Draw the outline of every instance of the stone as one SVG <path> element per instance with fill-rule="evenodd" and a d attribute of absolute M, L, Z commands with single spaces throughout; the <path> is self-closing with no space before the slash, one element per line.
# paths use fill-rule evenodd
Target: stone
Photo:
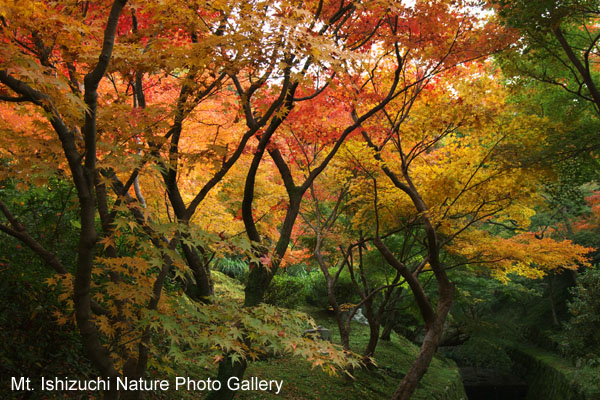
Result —
<path fill-rule="evenodd" d="M 302 335 L 302 337 L 316 338 L 322 340 L 326 340 L 331 342 L 332 335 L 330 330 L 321 326 L 317 326 L 317 327 L 318 328 L 305 330 Z"/>
<path fill-rule="evenodd" d="M 367 319 L 362 312 L 362 309 L 359 308 L 352 318 L 352 320 L 364 325 L 369 325 L 369 323 Z"/>

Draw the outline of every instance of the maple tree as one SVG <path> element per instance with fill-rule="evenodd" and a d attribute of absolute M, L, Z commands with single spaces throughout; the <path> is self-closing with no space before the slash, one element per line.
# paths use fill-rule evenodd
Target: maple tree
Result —
<path fill-rule="evenodd" d="M 242 217 L 248 237 L 255 247 L 256 258 L 261 262 L 250 265 L 245 301 L 246 306 L 253 306 L 262 301 L 265 292 L 287 251 L 303 195 L 326 167 L 347 138 L 363 123 L 385 110 L 388 103 L 398 97 L 413 98 L 418 89 L 439 72 L 472 58 L 476 58 L 494 49 L 493 44 L 477 48 L 489 30 L 471 32 L 477 20 L 466 11 L 460 13 L 449 12 L 452 5 L 444 3 L 431 5 L 420 3 L 415 7 L 399 7 L 390 9 L 374 7 L 363 15 L 358 5 L 341 3 L 318 33 L 323 34 L 332 29 L 336 38 L 340 41 L 340 53 L 347 52 L 368 56 L 366 63 L 355 62 L 351 55 L 345 62 L 343 71 L 333 68 L 335 64 L 323 69 L 333 77 L 332 85 L 326 85 L 301 100 L 316 97 L 308 112 L 319 110 L 315 104 L 320 101 L 328 105 L 323 122 L 307 124 L 305 117 L 299 117 L 304 106 L 295 98 L 296 92 L 302 90 L 296 82 L 290 87 L 283 114 L 275 117 L 260 138 L 258 146 L 246 177 L 242 207 Z M 287 208 L 272 250 L 265 245 L 257 228 L 252 209 L 257 170 L 267 152 L 282 179 L 287 195 Z M 233 374 L 241 375 L 246 367 L 242 364 L 233 369 L 226 363 L 221 363 L 220 378 Z M 427 31 L 426 19 L 430 16 L 443 17 L 443 30 Z M 249 104 L 245 109 L 246 124 L 251 126 L 255 123 L 253 113 Z M 314 60 L 309 57 L 296 67 L 299 71 L 307 71 Z M 282 149 L 276 135 L 281 133 L 291 135 Z M 353 45 L 360 42 L 360 46 L 349 46 L 346 41 L 350 38 Z M 367 86 L 373 86 L 373 91 L 361 90 Z M 364 107 L 349 106 L 353 104 L 369 104 Z M 370 24 L 365 33 L 364 21 Z M 336 86 L 335 93 L 329 86 Z M 288 154 L 293 158 L 286 162 Z M 343 90 L 342 85 L 346 86 L 350 90 Z M 342 116 L 331 115 L 336 112 Z"/>
<path fill-rule="evenodd" d="M 598 70 L 596 66 L 598 57 L 597 43 L 600 38 L 598 30 L 598 17 L 600 13 L 598 1 L 580 1 L 566 2 L 550 0 L 533 3 L 519 0 L 493 0 L 494 4 L 503 23 L 519 32 L 522 38 L 519 45 L 514 46 L 515 53 L 510 57 L 512 66 L 507 65 L 508 70 L 516 71 L 541 82 L 559 87 L 578 99 L 590 103 L 598 114 L 600 97 L 597 81 Z"/>
<path fill-rule="evenodd" d="M 289 203 L 273 255 L 259 258 L 267 261 L 266 269 L 251 267 L 248 283 L 246 287 L 246 305 L 253 305 L 261 301 L 265 291 L 287 249 L 302 197 L 341 146 L 345 139 L 370 117 L 386 112 L 386 104 L 399 97 L 404 99 L 403 105 L 408 109 L 421 90 L 436 74 L 457 64 L 491 51 L 494 47 L 485 47 L 475 52 L 473 46 L 480 36 L 464 34 L 475 26 L 475 18 L 469 19 L 469 13 L 455 14 L 448 12 L 449 4 L 435 4 L 431 10 L 426 4 L 419 3 L 415 8 L 405 11 L 404 18 L 408 21 L 406 25 L 397 19 L 387 19 L 383 13 L 381 28 L 389 30 L 386 36 L 395 40 L 389 50 L 376 49 L 371 58 L 375 60 L 372 65 L 365 69 L 363 83 L 354 76 L 347 84 L 350 88 L 347 95 L 355 104 L 371 104 L 359 112 L 359 107 L 352 107 L 347 111 L 353 119 L 337 128 L 333 118 L 327 118 L 328 129 L 342 134 L 332 144 L 331 150 L 323 152 L 320 146 L 313 147 L 314 137 L 305 138 L 295 132 L 302 132 L 300 127 L 294 127 L 294 112 L 287 119 L 296 145 L 288 147 L 304 146 L 310 150 L 301 150 L 304 158 L 299 166 L 305 178 L 301 184 L 296 184 L 292 170 L 283 157 L 279 148 L 269 148 L 270 133 L 262 137 L 246 181 L 242 211 L 245 227 L 251 241 L 260 243 L 260 236 L 255 226 L 251 208 L 254 184 L 254 174 L 266 148 L 280 174 L 288 193 Z M 418 30 L 413 34 L 412 28 L 423 28 L 429 26 L 422 19 L 429 13 L 444 17 L 443 24 L 445 30 L 428 32 Z M 392 69 L 393 74 L 381 77 L 377 75 L 380 67 Z M 374 351 L 378 329 L 373 332 L 375 339 L 366 352 L 367 356 Z M 360 90 L 368 85 L 373 87 L 372 91 Z M 385 38 L 380 45 L 387 45 Z M 328 91 L 324 91 L 322 96 L 328 95 Z M 440 48 L 440 42 L 447 45 Z M 319 126 L 316 131 L 324 131 Z M 298 162 L 298 156 L 292 160 Z"/>
<path fill-rule="evenodd" d="M 567 2 L 547 1 L 532 3 L 517 1 L 494 1 L 500 20 L 520 35 L 520 39 L 511 50 L 500 57 L 499 62 L 521 104 L 528 106 L 528 113 L 546 116 L 556 122 L 558 128 L 543 147 L 531 157 L 552 166 L 560 178 L 555 182 L 545 182 L 545 187 L 548 210 L 541 234 L 568 238 L 582 244 L 594 246 L 594 241 L 582 240 L 585 235 L 573 231 L 572 222 L 581 215 L 583 188 L 597 180 L 597 162 L 598 86 L 597 52 L 599 7 L 596 1 L 581 1 Z M 549 274 L 548 285 L 554 325 L 559 325 L 552 293 L 555 274 Z M 577 271 L 568 271 L 572 281 L 576 281 Z M 589 256 L 594 262 L 596 256 Z"/>
<path fill-rule="evenodd" d="M 166 313 L 169 307 L 164 298 L 164 283 L 172 273 L 190 282 L 187 271 L 191 270 L 195 287 L 187 291 L 191 297 L 209 302 L 213 291 L 210 275 L 208 245 L 220 243 L 189 223 L 198 207 L 246 150 L 247 141 L 268 124 L 267 132 L 276 129 L 288 112 L 300 74 L 292 69 L 292 61 L 306 58 L 286 27 L 290 22 L 302 24 L 306 17 L 290 4 L 281 3 L 272 8 L 246 2 L 207 3 L 204 8 L 182 7 L 174 14 L 170 5 L 159 2 L 130 5 L 124 13 L 127 1 L 61 4 L 42 1 L 20 6 L 7 3 L 2 16 L 4 49 L 1 56 L 9 68 L 2 71 L 3 100 L 19 106 L 5 108 L 9 117 L 16 118 L 19 111 L 34 112 L 36 106 L 43 112 L 28 119 L 30 126 L 13 129 L 7 117 L 3 129 L 9 133 L 6 148 L 12 148 L 10 168 L 49 169 L 56 175 L 71 178 L 79 198 L 80 228 L 77 268 L 74 272 L 72 300 L 79 329 L 92 362 L 104 377 L 118 376 L 141 377 L 148 362 L 152 325 L 139 326 L 137 318 L 146 318 L 154 309 Z M 1 209 L 10 225 L 2 225 L 3 231 L 21 240 L 53 266 L 60 277 L 47 282 L 68 287 L 72 276 L 62 262 L 32 238 L 4 202 Z M 212 166 L 208 175 L 198 176 L 201 188 L 192 195 L 184 194 L 179 184 L 180 166 L 201 160 Z M 19 133 L 33 125 L 43 132 L 36 135 L 52 143 L 42 157 L 56 162 L 41 166 L 26 154 L 30 143 L 19 141 Z M 143 194 L 140 181 L 148 185 L 156 184 L 159 176 L 168 198 L 168 209 L 151 209 Z M 199 123 L 217 127 L 213 142 L 195 141 L 186 149 L 184 135 L 193 134 Z M 212 120 L 191 116 L 197 106 L 213 107 L 216 93 L 225 117 Z M 103 335 L 114 341 L 120 357 L 116 362 L 102 341 Z M 353 7 L 347 6 L 331 15 L 332 24 Z M 228 102 L 222 90 L 230 90 L 237 96 Z M 283 79 L 279 89 L 266 83 Z M 245 113 L 246 127 L 240 127 L 239 116 Z M 218 135 L 222 127 L 231 128 L 227 135 Z M 23 183 L 44 184 L 44 176 L 36 181 Z M 265 25 L 273 29 L 270 35 L 265 35 Z M 318 45 L 320 38 L 307 38 Z M 47 25 L 30 23 L 39 19 Z M 97 272 L 99 265 L 109 272 Z M 133 246 L 134 255 L 124 245 Z M 318 49 L 309 60 L 317 59 Z"/>
<path fill-rule="evenodd" d="M 306 230 L 315 236 L 307 241 L 312 243 L 312 250 L 314 258 L 325 279 L 329 304 L 334 313 L 342 344 L 345 348 L 350 349 L 350 337 L 351 321 L 359 310 L 365 310 L 364 315 L 369 325 L 369 341 L 363 351 L 363 362 L 367 365 L 373 366 L 372 359 L 379 339 L 380 327 L 384 313 L 398 301 L 405 283 L 397 271 L 388 271 L 380 266 L 382 260 L 369 260 L 368 244 L 372 239 L 366 236 L 361 224 L 353 224 L 353 215 L 364 210 L 358 204 L 356 194 L 365 192 L 356 188 L 360 175 L 350 161 L 350 167 L 347 162 L 357 156 L 345 145 L 338 160 L 311 190 L 309 199 L 301 214 L 303 223 L 307 226 Z M 353 288 L 360 300 L 355 304 L 341 303 L 336 294 L 336 288 L 343 273 L 349 276 Z M 410 253 L 410 246 L 405 242 L 402 247 Z M 406 232 L 410 232 L 410 227 L 404 227 Z M 355 196 L 350 195 L 351 190 Z"/>
<path fill-rule="evenodd" d="M 544 121 L 534 117 L 514 118 L 504 93 L 481 73 L 482 66 L 473 65 L 458 72 L 462 78 L 455 83 L 457 73 L 444 77 L 433 86 L 426 87 L 411 103 L 410 115 L 403 104 L 380 119 L 372 119 L 362 125 L 362 135 L 367 146 L 356 140 L 349 141 L 344 155 L 348 169 L 356 171 L 347 190 L 353 205 L 361 205 L 352 217 L 355 232 L 360 232 L 360 241 L 376 248 L 395 271 L 389 278 L 387 287 L 406 285 L 412 292 L 425 323 L 425 338 L 418 357 L 392 398 L 408 399 L 426 370 L 441 339 L 444 322 L 452 304 L 454 287 L 446 271 L 461 265 L 485 265 L 498 279 L 505 280 L 511 273 L 536 278 L 558 267 L 576 269 L 580 265 L 588 265 L 585 254 L 590 250 L 567 241 L 559 242 L 527 231 L 529 219 L 535 212 L 532 207 L 540 201 L 535 188 L 542 170 L 516 162 L 515 153 L 528 153 L 527 147 L 537 145 L 547 130 L 543 128 Z M 433 273 L 438 286 L 436 302 L 428 297 L 419 276 Z M 505 237 L 492 235 L 488 227 L 499 226 L 517 227 L 520 233 Z M 402 242 L 417 248 L 392 251 L 389 246 L 390 238 L 403 237 Z M 383 308 L 392 296 L 391 291 L 384 295 Z M 380 316 L 375 334 L 370 337 L 376 346 Z M 434 117 L 428 112 L 432 108 L 441 111 Z M 341 262 L 333 273 L 339 274 Z M 328 279 L 329 284 L 334 284 L 336 279 Z"/>

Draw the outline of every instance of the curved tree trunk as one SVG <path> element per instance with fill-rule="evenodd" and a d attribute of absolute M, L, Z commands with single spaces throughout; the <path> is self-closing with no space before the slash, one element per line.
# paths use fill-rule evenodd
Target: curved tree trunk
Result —
<path fill-rule="evenodd" d="M 212 297 L 214 293 L 214 286 L 211 275 L 209 266 L 207 262 L 205 262 L 204 257 L 200 254 L 199 250 L 182 243 L 182 249 L 187 262 L 194 275 L 195 283 L 192 290 L 193 292 L 191 297 L 202 302 L 208 302 L 210 297 Z"/>
<path fill-rule="evenodd" d="M 380 338 L 383 341 L 390 341 L 391 339 L 391 334 L 393 327 L 393 321 L 392 319 L 388 319 L 385 325 Z"/>
<path fill-rule="evenodd" d="M 369 369 L 375 365 L 369 360 L 374 354 L 378 343 L 380 330 L 379 323 L 372 323 L 369 320 L 370 332 L 369 341 L 363 353 L 363 361 Z"/>
<path fill-rule="evenodd" d="M 350 332 L 349 325 L 346 324 L 346 319 L 343 314 L 335 297 L 333 285 L 335 283 L 328 284 L 328 297 L 330 305 L 333 307 L 336 321 L 340 335 L 341 343 L 344 349 L 350 350 L 350 337 L 349 339 Z"/>
<path fill-rule="evenodd" d="M 375 365 L 371 362 L 370 358 L 374 355 L 376 347 L 378 343 L 380 330 L 380 320 L 379 315 L 375 316 L 373 312 L 373 302 L 371 298 L 370 300 L 365 302 L 366 313 L 366 317 L 369 323 L 370 334 L 369 337 L 369 341 L 363 353 L 363 361 L 368 368 L 372 368 Z"/>
<path fill-rule="evenodd" d="M 380 339 L 384 341 L 391 341 L 391 333 L 393 329 L 398 313 L 396 309 L 396 304 L 400 298 L 402 293 L 402 289 L 400 286 L 395 292 L 392 298 L 389 303 L 389 313 L 388 317 L 385 321 L 385 325 L 382 333 Z"/>
<path fill-rule="evenodd" d="M 412 396 L 419 382 L 427 371 L 440 342 L 442 336 L 444 324 L 453 300 L 453 290 L 452 285 L 441 289 L 440 298 L 437 306 L 434 323 L 426 330 L 425 337 L 418 354 L 409 371 L 402 380 L 391 399 L 394 400 L 409 400 Z"/>

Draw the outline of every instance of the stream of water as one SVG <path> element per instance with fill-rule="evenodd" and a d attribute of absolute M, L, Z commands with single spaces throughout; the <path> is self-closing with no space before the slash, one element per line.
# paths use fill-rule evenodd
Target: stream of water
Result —
<path fill-rule="evenodd" d="M 460 369 L 461 375 L 467 396 L 469 400 L 522 400 L 526 399 L 528 388 L 527 384 L 524 380 L 517 376 L 508 374 L 507 372 L 491 369 L 478 369 L 465 367 Z"/>

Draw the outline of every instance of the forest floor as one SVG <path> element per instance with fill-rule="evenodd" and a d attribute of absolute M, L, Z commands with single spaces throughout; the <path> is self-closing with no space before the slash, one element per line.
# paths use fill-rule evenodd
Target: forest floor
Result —
<path fill-rule="evenodd" d="M 414 359 L 418 351 L 418 347 L 402 336 L 392 333 L 391 341 L 379 341 L 374 358 L 377 365 L 376 369 L 355 371 L 354 380 L 344 376 L 331 376 L 317 368 L 313 369 L 307 361 L 289 357 L 278 357 L 251 363 L 245 373 L 245 379 L 252 377 L 267 380 L 283 380 L 283 386 L 280 393 L 254 391 L 238 392 L 236 399 L 270 399 L 323 400 L 333 399 L 348 400 L 377 400 L 390 398 Z M 466 400 L 458 368 L 452 360 L 436 357 L 413 397 L 414 400 Z M 334 317 L 326 311 L 313 308 L 301 309 L 314 318 L 317 324 L 331 330 L 333 343 L 341 343 Z M 369 339 L 369 327 L 352 321 L 351 334 L 351 349 L 361 355 Z M 233 280 L 217 272 L 217 292 L 232 297 L 241 297 L 243 293 L 237 293 L 242 287 Z M 216 371 L 194 371 L 197 380 L 216 376 Z M 195 394 L 191 398 L 197 399 L 199 395 Z"/>
<path fill-rule="evenodd" d="M 288 399 L 337 399 L 376 400 L 390 398 L 418 352 L 418 347 L 403 337 L 392 333 L 391 342 L 380 341 L 374 357 L 378 367 L 370 371 L 357 371 L 354 380 L 340 376 L 330 376 L 319 370 L 310 368 L 308 363 L 301 360 L 284 358 L 253 363 L 247 371 L 247 376 L 258 376 L 264 379 L 282 379 L 284 383 L 281 393 L 276 396 L 270 393 L 260 394 L 249 392 L 239 394 L 239 399 L 269 399 L 273 398 Z M 416 400 L 434 399 L 455 400 L 466 398 L 457 366 L 452 360 L 435 358 L 413 397 Z M 351 348 L 359 354 L 365 347 L 369 338 L 369 327 L 353 322 L 351 333 Z M 310 314 L 318 324 L 332 331 L 332 341 L 339 344 L 339 336 L 334 319 L 325 312 L 313 310 Z"/>

